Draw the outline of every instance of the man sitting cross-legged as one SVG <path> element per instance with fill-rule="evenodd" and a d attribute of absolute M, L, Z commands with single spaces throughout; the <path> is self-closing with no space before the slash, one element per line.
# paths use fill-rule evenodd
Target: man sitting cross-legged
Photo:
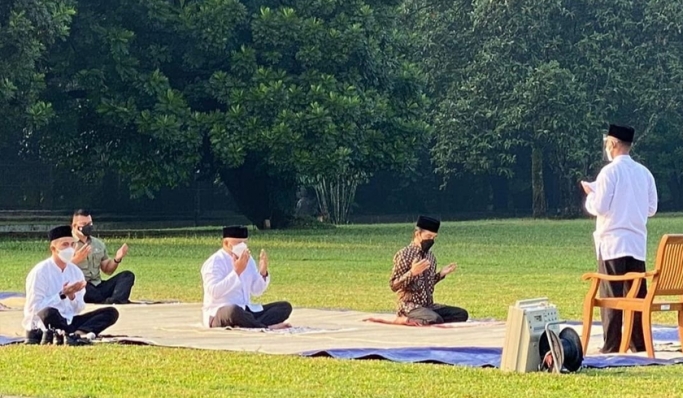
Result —
<path fill-rule="evenodd" d="M 456 264 L 451 264 L 437 272 L 437 259 L 430 250 L 438 234 L 440 221 L 429 217 L 419 216 L 413 235 L 413 241 L 394 255 L 394 264 L 390 280 L 391 289 L 398 294 L 398 318 L 396 322 L 413 325 L 426 325 L 467 321 L 469 314 L 464 308 L 443 305 L 434 303 L 433 296 L 435 285 L 456 270 Z"/>
<path fill-rule="evenodd" d="M 72 220 L 73 236 L 77 239 L 76 250 L 73 261 L 82 271 L 85 277 L 86 285 L 84 299 L 86 303 L 105 304 L 128 304 L 132 288 L 135 282 L 135 276 L 131 271 L 125 270 L 103 281 L 102 274 L 111 275 L 115 272 L 128 252 L 128 245 L 124 243 L 112 258 L 108 257 L 107 248 L 103 241 L 92 236 L 93 222 L 90 212 L 80 209 L 75 211 Z"/>
<path fill-rule="evenodd" d="M 114 308 L 102 308 L 91 312 L 78 315 L 85 307 L 84 296 L 86 283 L 82 271 L 71 262 L 74 252 L 75 243 L 70 226 L 61 226 L 50 230 L 48 234 L 50 243 L 51 257 L 39 263 L 29 272 L 26 282 L 26 300 L 22 325 L 27 333 L 26 344 L 39 344 L 42 338 L 44 343 L 51 343 L 52 339 L 44 337 L 57 331 L 63 333 L 60 342 L 69 345 L 81 345 L 89 342 L 86 336 L 95 336 L 118 321 L 118 311 Z"/>
<path fill-rule="evenodd" d="M 265 291 L 269 284 L 270 278 L 268 271 L 268 258 L 265 251 L 261 250 L 258 268 L 247 247 L 248 233 L 247 228 L 239 226 L 232 226 L 223 228 L 223 247 L 211 256 L 203 265 L 201 271 L 203 282 L 204 297 L 203 304 L 203 324 L 207 327 L 269 328 L 273 329 L 286 328 L 291 325 L 284 323 L 292 312 L 292 306 L 287 302 L 274 302 L 263 306 L 250 303 L 251 295 L 260 296 Z"/>

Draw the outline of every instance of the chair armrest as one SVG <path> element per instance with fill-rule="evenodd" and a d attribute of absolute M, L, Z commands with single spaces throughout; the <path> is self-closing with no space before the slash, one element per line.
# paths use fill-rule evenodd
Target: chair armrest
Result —
<path fill-rule="evenodd" d="M 587 273 L 582 275 L 582 280 L 586 280 L 597 279 L 607 281 L 626 281 L 638 279 L 652 278 L 656 274 L 655 270 L 650 272 L 640 273 L 632 272 L 622 275 L 608 275 L 594 272 L 592 273 Z"/>

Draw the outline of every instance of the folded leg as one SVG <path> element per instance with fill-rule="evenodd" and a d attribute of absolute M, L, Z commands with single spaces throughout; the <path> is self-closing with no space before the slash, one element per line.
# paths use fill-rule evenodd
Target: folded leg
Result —
<path fill-rule="evenodd" d="M 453 306 L 438 305 L 434 310 L 443 320 L 444 323 L 460 322 L 464 322 L 468 320 L 469 315 L 466 309 Z"/>
<path fill-rule="evenodd" d="M 72 321 L 69 332 L 75 332 L 79 331 L 85 333 L 95 333 L 93 334 L 98 335 L 104 330 L 115 324 L 119 317 L 118 310 L 112 307 L 108 307 L 106 308 L 100 308 L 90 312 L 75 316 Z"/>
<path fill-rule="evenodd" d="M 253 313 L 247 311 L 236 305 L 228 305 L 220 308 L 217 312 L 215 316 L 210 319 L 210 327 L 232 327 L 255 328 L 265 328 L 268 326 L 257 320 Z"/>
<path fill-rule="evenodd" d="M 431 309 L 424 307 L 419 307 L 407 313 L 408 322 L 412 322 L 414 323 L 423 325 L 438 324 L 444 323 L 444 320 L 438 313 Z"/>
<path fill-rule="evenodd" d="M 266 326 L 270 326 L 281 323 L 287 320 L 291 314 L 292 310 L 292 307 L 290 303 L 284 301 L 265 304 L 262 311 L 254 314 L 257 321 L 266 325 Z"/>

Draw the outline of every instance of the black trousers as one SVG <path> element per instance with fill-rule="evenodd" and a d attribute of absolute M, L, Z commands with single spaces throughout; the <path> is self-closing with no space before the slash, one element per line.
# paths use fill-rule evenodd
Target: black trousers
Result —
<path fill-rule="evenodd" d="M 407 313 L 407 316 L 410 321 L 414 321 L 424 324 L 422 325 L 459 322 L 463 322 L 467 321 L 469 315 L 466 310 L 455 306 L 436 305 L 433 309 L 423 307 L 417 308 Z"/>
<path fill-rule="evenodd" d="M 615 353 L 619 351 L 622 335 L 623 311 L 611 309 L 601 308 L 601 317 L 602 321 L 604 342 L 601 352 L 606 353 Z M 629 272 L 646 272 L 645 262 L 637 260 L 632 257 L 622 257 L 617 259 L 605 260 L 599 260 L 599 272 L 604 274 L 613 275 L 623 275 Z M 600 288 L 600 296 L 605 298 L 610 297 L 625 297 L 631 287 L 632 282 L 611 282 L 601 281 Z M 642 313 L 635 313 L 630 347 L 633 352 L 645 351 L 644 337 L 642 331 Z M 644 279 L 637 294 L 637 298 L 644 298 L 647 294 L 647 288 Z"/>
<path fill-rule="evenodd" d="M 210 327 L 231 327 L 254 328 L 265 328 L 269 326 L 284 322 L 290 315 L 292 311 L 292 307 L 290 303 L 282 301 L 267 304 L 263 306 L 263 311 L 255 312 L 250 311 L 248 308 L 244 309 L 235 305 L 230 305 L 222 307 L 217 311 L 216 316 L 210 319 Z"/>
<path fill-rule="evenodd" d="M 97 286 L 87 282 L 84 300 L 86 303 L 105 304 L 125 304 L 129 303 L 130 294 L 135 281 L 135 275 L 129 271 L 124 271 L 108 279 L 103 281 Z"/>
<path fill-rule="evenodd" d="M 118 319 L 119 315 L 118 311 L 113 307 L 101 308 L 88 313 L 74 316 L 72 320 L 71 324 L 67 324 L 67 320 L 61 315 L 57 309 L 49 307 L 38 312 L 37 315 L 47 328 L 59 329 L 68 333 L 72 333 L 79 331 L 87 333 L 91 332 L 98 335 L 104 330 L 116 323 Z"/>

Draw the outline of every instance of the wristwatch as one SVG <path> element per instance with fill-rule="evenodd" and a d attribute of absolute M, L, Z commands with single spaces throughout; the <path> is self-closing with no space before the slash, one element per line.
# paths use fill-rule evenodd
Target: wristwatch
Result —
<path fill-rule="evenodd" d="M 59 294 L 60 299 L 63 300 L 67 298 L 67 297 L 64 293 L 60 291 Z"/>
<path fill-rule="evenodd" d="M 116 264 L 120 264 L 122 260 L 121 258 L 121 260 L 117 260 L 115 257 L 113 260 Z"/>

